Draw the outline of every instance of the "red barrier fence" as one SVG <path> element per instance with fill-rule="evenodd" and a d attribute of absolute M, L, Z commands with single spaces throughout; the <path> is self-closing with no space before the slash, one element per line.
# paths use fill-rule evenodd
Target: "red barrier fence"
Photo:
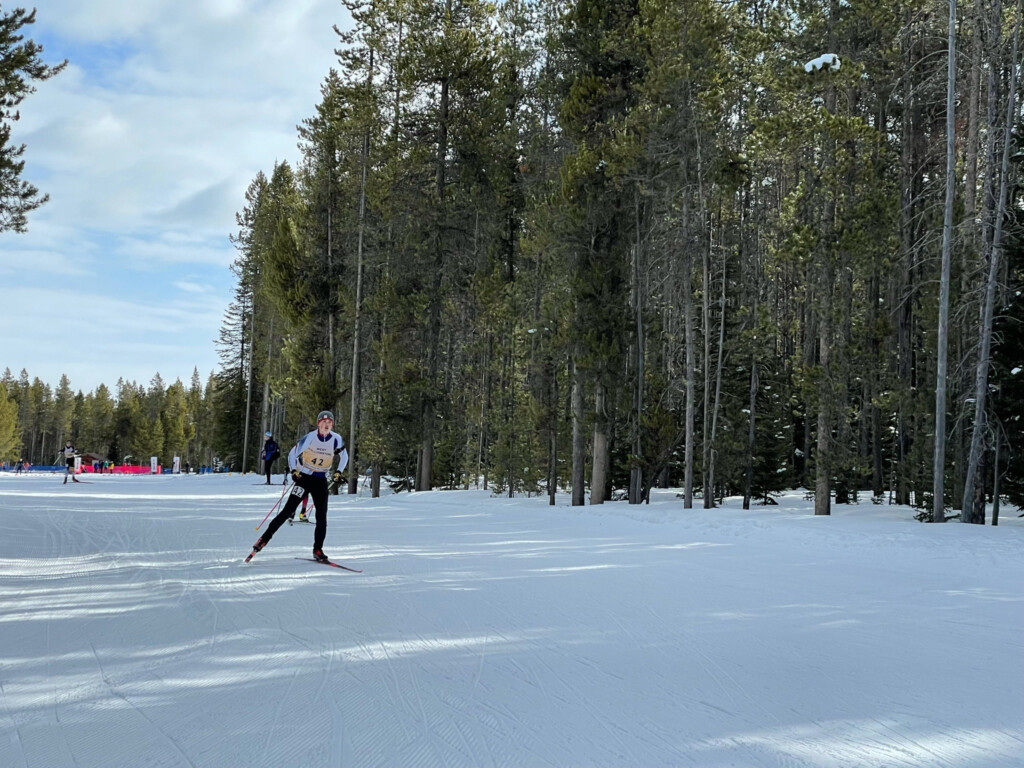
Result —
<path fill-rule="evenodd" d="M 104 469 L 102 473 L 113 474 L 151 474 L 151 468 L 148 466 L 117 465 L 110 468 Z M 83 473 L 93 473 L 96 471 L 91 464 L 83 464 L 81 468 Z M 157 470 L 157 474 L 162 474 L 162 467 L 158 465 Z"/>

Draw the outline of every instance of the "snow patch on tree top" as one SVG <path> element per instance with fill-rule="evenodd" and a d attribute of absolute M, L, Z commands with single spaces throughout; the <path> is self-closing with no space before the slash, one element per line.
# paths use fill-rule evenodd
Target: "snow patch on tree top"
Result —
<path fill-rule="evenodd" d="M 824 68 L 831 70 L 837 71 L 841 68 L 841 63 L 838 55 L 831 53 L 825 53 L 807 62 L 804 66 L 805 72 L 809 72 L 820 70 Z"/>

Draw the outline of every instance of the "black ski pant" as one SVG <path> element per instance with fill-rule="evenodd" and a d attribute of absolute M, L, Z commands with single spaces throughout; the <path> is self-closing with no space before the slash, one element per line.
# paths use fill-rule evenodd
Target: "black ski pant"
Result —
<path fill-rule="evenodd" d="M 265 472 L 267 484 L 271 484 L 272 466 L 274 460 L 265 461 Z"/>
<path fill-rule="evenodd" d="M 262 538 L 267 543 L 276 532 L 293 514 L 307 491 L 312 498 L 315 510 L 314 549 L 318 550 L 322 549 L 326 535 L 328 497 L 327 480 L 325 476 L 321 476 L 302 474 L 293 486 L 281 511 L 274 517 Z"/>

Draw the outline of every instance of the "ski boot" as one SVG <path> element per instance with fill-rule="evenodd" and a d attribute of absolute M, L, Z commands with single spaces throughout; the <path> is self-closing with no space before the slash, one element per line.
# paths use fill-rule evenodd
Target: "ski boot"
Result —
<path fill-rule="evenodd" d="M 253 545 L 251 553 L 246 557 L 244 562 L 249 563 L 255 554 L 262 550 L 268 542 L 261 536 Z"/>
<path fill-rule="evenodd" d="M 314 549 L 312 555 L 313 553 L 313 559 L 321 563 L 330 563 L 329 559 L 324 553 L 321 549 Z"/>

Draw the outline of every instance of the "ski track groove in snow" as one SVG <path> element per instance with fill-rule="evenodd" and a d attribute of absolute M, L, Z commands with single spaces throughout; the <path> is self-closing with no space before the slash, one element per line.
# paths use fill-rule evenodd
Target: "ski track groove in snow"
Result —
<path fill-rule="evenodd" d="M 60 487 L 60 478 L 0 475 L 0 648 L 0 767 L 5 768 L 340 768 L 584 768 L 726 768 L 1024 768 L 1024 712 L 1020 700 L 1024 521 L 1005 518 L 1000 528 L 917 525 L 906 509 L 861 505 L 818 520 L 798 494 L 775 508 L 684 511 L 668 494 L 644 506 L 546 507 L 546 499 L 508 501 L 476 492 L 433 492 L 381 497 L 332 497 L 327 552 L 366 571 L 347 575 L 291 560 L 310 549 L 308 528 L 282 528 L 269 549 L 244 566 L 254 526 L 281 491 L 255 492 L 244 477 L 101 477 L 92 485 Z M 985 653 L 953 654 L 949 648 L 983 648 Z M 924 571 L 943 577 L 922 583 Z"/>
<path fill-rule="evenodd" d="M 0 730 L 9 733 L 8 739 L 9 749 L 6 744 L 0 743 L 0 765 L 6 765 L 12 768 L 26 768 L 27 763 L 19 726 L 12 714 L 4 687 L 2 677 L 0 677 L 0 698 L 3 703 L 4 716 L 0 723 Z M 4 675 L 2 665 L 0 667 L 0 676 Z"/>
<path fill-rule="evenodd" d="M 175 739 L 162 730 L 144 711 L 137 706 L 124 694 L 117 690 L 115 683 L 108 678 L 93 641 L 89 638 L 88 642 L 101 680 L 109 693 L 124 703 L 141 720 L 149 726 L 148 730 L 156 733 L 161 740 L 170 745 L 173 751 L 191 768 L 195 768 L 195 765 L 181 748 Z M 101 740 L 107 743 L 116 742 L 117 738 L 115 734 L 105 734 Z M 118 729 L 123 728 L 124 724 L 118 724 Z"/>

